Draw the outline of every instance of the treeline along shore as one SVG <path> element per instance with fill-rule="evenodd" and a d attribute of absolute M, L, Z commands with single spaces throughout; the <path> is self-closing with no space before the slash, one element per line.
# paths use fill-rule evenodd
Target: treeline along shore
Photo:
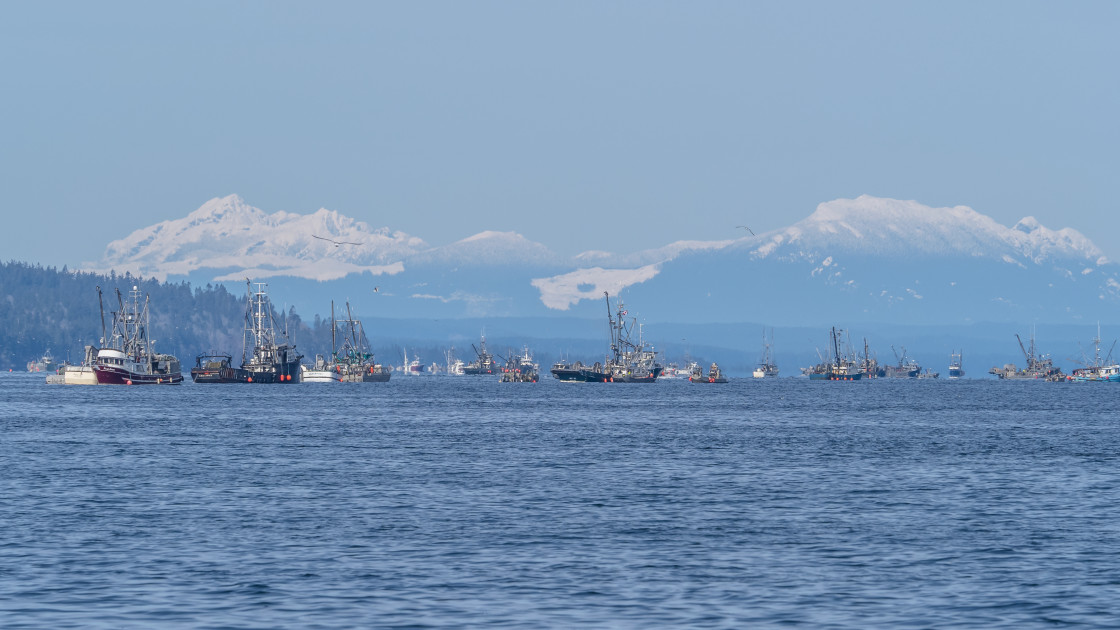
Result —
<path fill-rule="evenodd" d="M 0 371 L 21 371 L 49 350 L 56 361 L 80 362 L 86 345 L 97 346 L 101 333 L 97 286 L 104 292 L 106 324 L 111 327 L 110 311 L 117 310 L 115 289 L 127 295 L 134 285 L 151 297 L 151 322 L 157 350 L 178 356 L 189 369 L 196 355 L 215 352 L 241 357 L 245 324 L 246 294 L 219 284 L 193 286 L 187 282 L 165 282 L 123 274 L 99 274 L 16 261 L 0 263 Z M 777 327 L 776 357 L 784 376 L 795 376 L 800 368 L 818 363 L 827 346 L 829 326 L 847 323 L 857 342 L 868 336 L 881 361 L 890 362 L 893 346 L 903 346 L 926 367 L 946 372 L 950 353 L 962 348 L 969 378 L 987 377 L 990 367 L 1024 361 L 1015 334 L 1026 340 L 1036 325 L 1039 347 L 1068 371 L 1092 356 L 1092 341 L 1099 331 L 1096 319 L 1061 323 L 1031 322 L 948 322 L 939 326 L 884 322 L 824 322 L 819 326 Z M 475 358 L 471 345 L 485 332 L 493 352 L 503 356 L 528 344 L 542 366 L 561 359 L 594 361 L 603 357 L 607 332 L 603 318 L 556 317 L 391 318 L 382 313 L 360 312 L 373 351 L 384 364 L 399 365 L 405 352 L 427 364 L 445 362 L 448 350 L 466 362 Z M 644 331 L 667 362 L 716 362 L 731 375 L 747 376 L 757 365 L 762 347 L 762 323 L 652 322 Z M 285 329 L 307 362 L 331 352 L 330 303 L 323 303 L 321 311 L 305 319 L 292 307 L 273 314 L 278 327 Z M 1100 326 L 1103 352 L 1109 352 L 1120 326 L 1103 311 Z M 283 304 L 284 295 L 273 294 Z"/>
<path fill-rule="evenodd" d="M 178 356 L 189 369 L 196 355 L 217 352 L 241 357 L 245 324 L 246 300 L 245 292 L 232 293 L 219 283 L 193 288 L 189 282 L 161 282 L 128 274 L 99 274 L 15 261 L 0 263 L 0 371 L 24 370 L 29 360 L 37 359 L 49 350 L 56 361 L 81 362 L 84 345 L 97 346 L 101 335 L 101 315 L 98 304 L 97 287 L 104 293 L 106 326 L 112 328 L 110 312 L 117 310 L 115 289 L 126 295 L 134 285 L 151 298 L 152 333 L 157 350 Z M 391 339 L 378 329 L 374 313 L 362 313 L 374 352 L 388 364 L 400 364 L 404 352 L 423 358 L 426 363 L 443 362 L 451 344 L 457 357 L 470 361 L 474 356 L 470 342 L 477 343 L 482 322 L 466 322 L 462 342 L 439 341 L 432 327 L 442 322 L 416 322 L 409 336 L 396 331 Z M 330 304 L 324 304 L 323 315 L 316 313 L 306 322 L 293 307 L 273 314 L 278 326 L 286 331 L 308 363 L 319 353 L 328 354 L 331 350 Z M 602 341 L 596 334 L 590 339 L 556 339 L 556 351 L 543 350 L 537 356 L 548 363 L 561 353 L 593 355 L 602 353 Z M 525 342 L 521 337 L 505 339 L 498 336 L 493 349 L 503 355 Z"/>

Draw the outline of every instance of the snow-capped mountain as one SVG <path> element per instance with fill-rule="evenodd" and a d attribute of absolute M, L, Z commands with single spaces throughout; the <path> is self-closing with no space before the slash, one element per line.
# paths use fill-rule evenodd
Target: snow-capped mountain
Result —
<path fill-rule="evenodd" d="M 1050 258 L 1063 259 L 1077 258 L 1095 262 L 1102 257 L 1101 251 L 1079 232 L 1068 228 L 1056 231 L 1043 227 L 1032 217 L 1026 217 L 1010 229 L 968 207 L 932 208 L 916 202 L 877 198 L 865 195 L 855 199 L 840 199 L 820 204 L 811 216 L 787 228 L 765 235 L 753 252 L 760 258 L 776 255 L 789 259 L 818 256 L 822 253 L 856 252 L 864 255 L 897 256 L 964 256 L 1027 259 L 1040 264 Z"/>
<path fill-rule="evenodd" d="M 821 203 L 809 217 L 780 230 L 723 241 L 681 241 L 639 252 L 586 252 L 568 259 L 516 233 L 487 231 L 435 248 L 418 237 L 369 225 L 324 208 L 310 214 L 263 212 L 234 195 L 210 201 L 182 219 L 155 224 L 108 245 L 103 260 L 85 265 L 88 270 L 130 272 L 163 279 L 186 278 L 196 281 L 242 281 L 245 277 L 268 278 L 290 289 L 301 312 L 320 312 L 318 304 L 336 293 L 370 297 L 373 285 L 378 298 L 367 305 L 382 316 L 464 316 L 599 315 L 603 293 L 622 294 L 648 317 L 674 321 L 762 321 L 816 324 L 845 319 L 906 322 L 989 321 L 1098 318 L 1118 302 L 1120 267 L 1106 259 L 1090 239 L 1073 229 L 1050 230 L 1029 216 L 1009 228 L 968 207 L 934 208 L 915 202 L 864 196 Z"/>
<path fill-rule="evenodd" d="M 210 270 L 217 281 L 245 278 L 294 277 L 323 281 L 339 279 L 351 274 L 394 275 L 404 270 L 404 260 L 413 263 L 490 264 L 516 261 L 546 262 L 555 258 L 545 247 L 513 232 L 484 232 L 443 247 L 433 248 L 419 238 L 384 227 L 377 229 L 332 210 L 320 209 L 308 215 L 284 212 L 269 214 L 244 202 L 237 194 L 211 200 L 182 219 L 162 222 L 142 229 L 109 244 L 101 261 L 84 265 L 90 271 L 124 270 L 160 280 Z"/>

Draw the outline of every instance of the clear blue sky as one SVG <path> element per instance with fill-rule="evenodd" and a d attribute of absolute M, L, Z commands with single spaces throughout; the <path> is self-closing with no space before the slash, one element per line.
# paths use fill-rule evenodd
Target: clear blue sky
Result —
<path fill-rule="evenodd" d="M 1116 187 L 1120 166 L 1120 2 L 370 2 L 271 2 L 6 3 L 0 10 L 0 201 L 3 205 L 0 258 L 69 265 L 100 257 L 106 243 L 153 222 L 181 217 L 212 197 L 236 193 L 267 211 L 310 212 L 322 206 L 441 245 L 486 229 L 515 230 L 564 254 L 590 249 L 630 251 L 679 240 L 736 237 L 735 225 L 748 224 L 758 231 L 781 227 L 807 216 L 821 201 L 864 194 L 912 199 L 931 205 L 968 205 L 1008 225 L 1029 214 L 1051 228 L 1070 226 L 1089 235 L 1112 258 L 1120 261 L 1120 223 Z"/>

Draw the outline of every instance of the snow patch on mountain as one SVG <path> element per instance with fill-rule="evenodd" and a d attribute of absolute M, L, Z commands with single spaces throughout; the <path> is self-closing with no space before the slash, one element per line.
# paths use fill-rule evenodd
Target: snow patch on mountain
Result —
<path fill-rule="evenodd" d="M 542 304 L 551 309 L 566 310 L 583 299 L 599 299 L 604 292 L 617 293 L 623 288 L 650 280 L 659 273 L 658 265 L 653 264 L 635 269 L 606 269 L 599 267 L 581 269 L 568 273 L 547 278 L 532 279 L 531 285 L 540 291 Z"/>

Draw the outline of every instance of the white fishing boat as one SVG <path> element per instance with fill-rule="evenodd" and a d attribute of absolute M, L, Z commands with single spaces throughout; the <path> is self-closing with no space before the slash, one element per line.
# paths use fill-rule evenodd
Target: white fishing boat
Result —
<path fill-rule="evenodd" d="M 454 356 L 454 347 L 451 347 L 446 353 L 445 357 L 446 361 L 446 374 L 454 376 L 461 376 L 465 374 L 465 364 L 462 360 L 458 359 Z"/>
<path fill-rule="evenodd" d="M 771 329 L 770 338 L 768 342 L 764 328 L 763 335 L 763 354 L 758 366 L 753 372 L 752 376 L 759 379 L 764 378 L 777 377 L 779 373 L 779 369 L 774 362 L 773 355 L 773 329 Z"/>
<path fill-rule="evenodd" d="M 58 367 L 56 373 L 48 376 L 46 380 L 48 384 L 83 385 L 98 385 L 97 378 L 93 367 L 97 354 L 97 349 L 92 346 L 85 346 L 85 357 L 80 364 L 74 364 L 64 363 Z"/>
<path fill-rule="evenodd" d="M 301 364 L 300 368 L 301 372 L 300 381 L 306 383 L 324 383 L 341 382 L 342 376 L 338 368 L 329 364 L 322 355 L 316 355 L 313 366 L 309 366 Z"/>

